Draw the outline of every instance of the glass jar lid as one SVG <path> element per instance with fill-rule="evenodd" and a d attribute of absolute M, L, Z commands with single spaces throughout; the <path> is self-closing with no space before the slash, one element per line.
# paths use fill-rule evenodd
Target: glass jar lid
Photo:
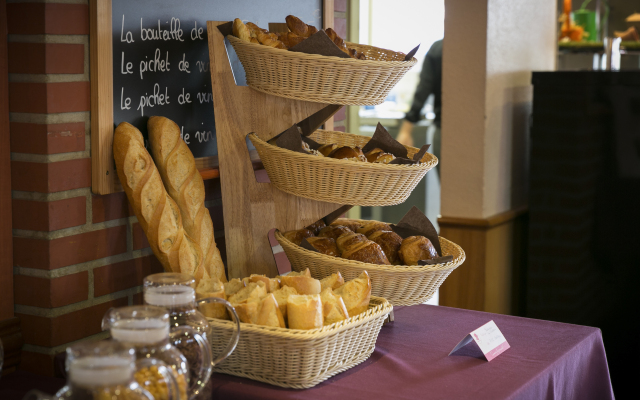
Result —
<path fill-rule="evenodd" d="M 135 358 L 133 349 L 115 341 L 101 341 L 97 342 L 84 342 L 76 344 L 67 348 L 66 368 L 68 372 L 69 380 L 75 384 L 81 386 L 109 386 L 125 384 L 131 381 L 133 376 Z"/>
<path fill-rule="evenodd" d="M 191 275 L 176 273 L 159 273 L 145 277 L 144 282 L 144 299 L 145 303 L 164 307 L 168 307 L 188 304 L 195 302 L 195 280 Z"/>
<path fill-rule="evenodd" d="M 151 306 L 131 306 L 127 307 L 114 308 L 108 311 L 103 320 L 102 326 L 103 330 L 109 329 L 113 339 L 123 342 L 129 342 L 135 344 L 150 344 L 160 342 L 169 338 L 169 315 L 167 311 L 161 307 Z"/>

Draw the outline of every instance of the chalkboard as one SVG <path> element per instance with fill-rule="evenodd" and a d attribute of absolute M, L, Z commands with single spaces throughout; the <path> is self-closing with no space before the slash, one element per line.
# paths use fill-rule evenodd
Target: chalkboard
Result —
<path fill-rule="evenodd" d="M 164 116 L 176 122 L 181 128 L 183 138 L 196 158 L 213 156 L 217 154 L 216 135 L 212 98 L 206 25 L 207 20 L 230 21 L 236 18 L 257 23 L 261 27 L 268 28 L 268 22 L 284 22 L 287 15 L 292 14 L 317 27 L 322 28 L 322 0 L 291 0 L 272 2 L 208 0 L 112 0 L 113 78 L 113 125 L 126 121 L 137 127 L 147 138 L 146 123 L 149 117 L 155 115 Z M 228 46 L 237 83 L 241 84 L 244 73 Z"/>

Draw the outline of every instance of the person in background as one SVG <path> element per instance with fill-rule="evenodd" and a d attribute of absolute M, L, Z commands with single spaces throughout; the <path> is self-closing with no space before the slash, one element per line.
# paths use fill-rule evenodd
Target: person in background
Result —
<path fill-rule="evenodd" d="M 433 142 L 431 148 L 434 155 L 440 160 L 441 137 L 440 133 L 441 113 L 442 58 L 442 54 L 443 40 L 437 40 L 430 48 L 425 57 L 420 75 L 420 79 L 413 100 L 411 108 L 405 117 L 397 138 L 400 143 L 409 146 L 413 145 L 412 131 L 415 123 L 419 121 L 421 117 L 420 113 L 426 101 L 430 94 L 434 94 L 434 108 L 435 118 L 433 122 Z M 439 171 L 440 162 L 436 168 Z"/>

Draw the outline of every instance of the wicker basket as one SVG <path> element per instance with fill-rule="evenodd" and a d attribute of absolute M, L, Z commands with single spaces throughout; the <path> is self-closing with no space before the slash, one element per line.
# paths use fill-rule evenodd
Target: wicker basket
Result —
<path fill-rule="evenodd" d="M 443 264 L 424 266 L 400 266 L 371 264 L 330 256 L 305 249 L 286 239 L 280 231 L 276 230 L 275 236 L 284 250 L 291 264 L 294 271 L 302 271 L 308 268 L 314 278 L 321 279 L 339 271 L 343 276 L 345 281 L 354 279 L 366 269 L 372 282 L 372 295 L 386 298 L 395 306 L 405 306 L 421 304 L 429 300 L 451 272 L 464 262 L 466 256 L 461 247 L 445 238 L 439 237 L 443 255 L 453 255 L 453 261 Z"/>
<path fill-rule="evenodd" d="M 438 160 L 432 153 L 426 153 L 419 164 L 411 165 L 393 165 L 343 160 L 299 153 L 269 144 L 252 133 L 249 137 L 257 151 L 272 183 L 280 190 L 297 196 L 327 202 L 365 206 L 385 206 L 403 203 L 427 172 L 438 164 Z M 369 141 L 370 137 L 334 131 L 317 130 L 309 137 L 320 143 L 336 143 L 342 146 L 363 146 Z M 409 158 L 413 156 L 419 149 L 407 146 Z"/>
<path fill-rule="evenodd" d="M 360 60 L 293 52 L 243 41 L 229 34 L 228 38 L 245 70 L 247 85 L 256 90 L 269 94 L 292 99 L 330 104 L 351 105 L 374 105 L 382 103 L 389 92 L 404 75 L 417 61 L 415 57 L 408 61 L 404 61 L 405 54 L 370 46 L 347 43 L 348 46 L 364 53 L 368 59 Z"/>
<path fill-rule="evenodd" d="M 335 375 L 353 367 L 367 359 L 374 351 L 376 340 L 386 316 L 392 311 L 392 306 L 386 299 L 372 296 L 367 311 L 343 321 L 319 329 L 309 330 L 296 330 L 262 326 L 242 323 L 240 339 L 235 351 L 224 361 L 215 367 L 213 371 L 247 378 L 283 387 L 300 389 L 312 387 Z M 213 353 L 218 354 L 226 347 L 233 331 L 234 322 L 215 319 L 209 319 L 213 333 L 210 339 Z"/>

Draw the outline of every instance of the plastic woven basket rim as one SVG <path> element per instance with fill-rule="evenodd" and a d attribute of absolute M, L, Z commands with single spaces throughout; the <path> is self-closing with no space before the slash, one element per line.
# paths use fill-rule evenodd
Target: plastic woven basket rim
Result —
<path fill-rule="evenodd" d="M 339 322 L 316 329 L 306 330 L 272 327 L 241 322 L 240 332 L 244 331 L 263 334 L 265 336 L 278 337 L 278 338 L 298 340 L 315 340 L 336 334 L 356 326 L 360 325 L 389 313 L 393 310 L 393 306 L 387 299 L 380 297 L 370 296 L 370 307 L 364 312 Z M 233 328 L 234 322 L 227 320 L 217 319 L 206 317 L 212 327 L 216 325 L 223 327 Z"/>
<path fill-rule="evenodd" d="M 438 160 L 436 156 L 431 153 L 425 153 L 423 160 L 427 157 L 427 161 L 421 161 L 420 163 L 411 165 L 374 163 L 366 162 L 358 162 L 332 158 L 296 152 L 291 150 L 272 145 L 262 139 L 256 133 L 250 133 L 248 137 L 256 148 L 256 143 L 266 148 L 267 150 L 283 157 L 298 159 L 302 162 L 314 164 L 326 165 L 326 163 L 335 167 L 341 166 L 360 169 L 368 169 L 372 172 L 383 172 L 393 170 L 400 172 L 408 170 L 406 169 L 430 170 L 438 164 Z M 348 133 L 337 131 L 317 130 L 312 135 L 318 132 L 326 132 L 334 134 L 372 139 L 367 136 Z M 417 151 L 420 149 L 409 146 L 404 146 L 408 149 L 413 149 Z"/>
<path fill-rule="evenodd" d="M 374 271 L 390 273 L 396 274 L 411 273 L 411 274 L 452 270 L 461 265 L 466 260 L 466 255 L 461 247 L 455 243 L 445 238 L 439 236 L 440 242 L 445 241 L 453 245 L 459 252 L 458 257 L 454 256 L 454 260 L 448 263 L 431 265 L 419 266 L 386 265 L 372 264 L 353 260 L 349 260 L 339 257 L 335 257 L 320 253 L 311 251 L 297 245 L 285 238 L 283 234 L 276 228 L 275 236 L 280 244 L 284 241 L 288 246 L 293 247 L 298 251 L 302 252 L 307 257 L 324 261 L 333 261 L 336 265 Z"/>
<path fill-rule="evenodd" d="M 244 41 L 232 35 L 228 35 L 227 38 L 234 48 L 237 46 L 249 46 L 253 48 L 252 51 L 261 52 L 265 54 L 271 54 L 291 58 L 292 61 L 297 60 L 305 60 L 309 61 L 334 63 L 338 62 L 346 65 L 374 67 L 378 68 L 383 67 L 389 68 L 396 67 L 410 67 L 417 63 L 417 59 L 414 57 L 408 61 L 389 61 L 367 60 L 362 60 L 350 58 L 344 58 L 314 54 L 310 54 L 273 48 L 269 46 Z M 356 46 L 360 48 L 369 48 L 397 53 L 396 51 L 380 48 L 374 46 L 357 44 L 347 42 L 348 45 Z"/>

